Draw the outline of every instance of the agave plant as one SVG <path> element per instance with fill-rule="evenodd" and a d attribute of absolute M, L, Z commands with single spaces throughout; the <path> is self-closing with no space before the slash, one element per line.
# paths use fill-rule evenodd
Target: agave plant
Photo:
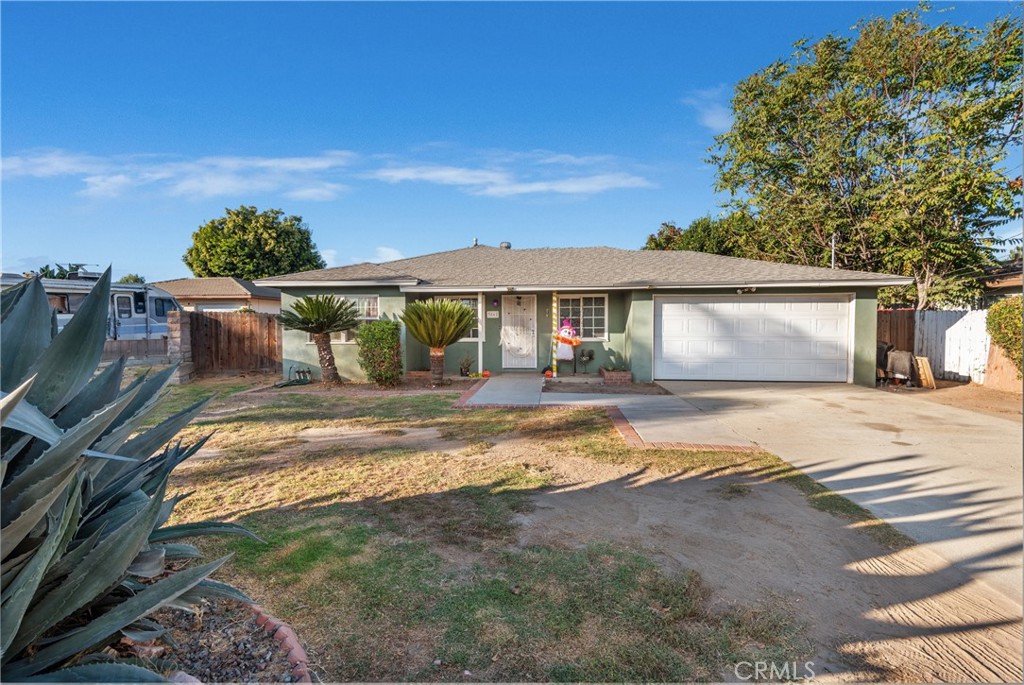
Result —
<path fill-rule="evenodd" d="M 415 301 L 408 304 L 400 318 L 411 335 L 429 348 L 431 376 L 432 385 L 440 385 L 443 381 L 445 348 L 467 335 L 476 323 L 476 313 L 472 308 L 456 300 L 432 299 L 422 301 Z"/>
<path fill-rule="evenodd" d="M 4 292 L 0 298 L 0 481 L 0 593 L 0 681 L 160 681 L 160 675 L 96 652 L 124 636 L 137 640 L 159 639 L 166 631 L 146 616 L 162 606 L 192 608 L 205 597 L 216 596 L 247 600 L 241 592 L 207 577 L 229 557 L 198 565 L 189 561 L 202 557 L 198 549 L 180 539 L 214 533 L 253 535 L 239 525 L 213 522 L 167 525 L 175 505 L 187 495 L 165 496 L 170 471 L 200 448 L 204 441 L 188 446 L 168 441 L 203 408 L 200 402 L 141 432 L 139 426 L 156 404 L 174 369 L 140 377 L 122 389 L 124 357 L 97 373 L 106 331 L 110 284 L 109 268 L 59 335 L 42 286 L 36 277 Z"/>
<path fill-rule="evenodd" d="M 330 295 L 308 296 L 297 299 L 292 305 L 292 311 L 286 310 L 276 317 L 284 328 L 310 333 L 317 348 L 321 373 L 321 381 L 326 385 L 340 384 L 341 380 L 331 345 L 331 334 L 352 329 L 358 324 L 358 310 L 353 302 Z"/>

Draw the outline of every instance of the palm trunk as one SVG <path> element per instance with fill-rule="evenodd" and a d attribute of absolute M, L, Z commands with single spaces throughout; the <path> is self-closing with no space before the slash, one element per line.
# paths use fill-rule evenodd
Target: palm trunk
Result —
<path fill-rule="evenodd" d="M 316 345 L 318 353 L 321 372 L 321 380 L 324 385 L 337 385 L 341 384 L 341 379 L 336 367 L 336 363 L 331 346 L 331 333 L 317 333 L 313 335 L 313 340 Z"/>
<path fill-rule="evenodd" d="M 442 384 L 443 380 L 445 357 L 445 348 L 432 348 L 430 350 L 430 359 L 431 381 L 432 385 L 437 386 Z"/>

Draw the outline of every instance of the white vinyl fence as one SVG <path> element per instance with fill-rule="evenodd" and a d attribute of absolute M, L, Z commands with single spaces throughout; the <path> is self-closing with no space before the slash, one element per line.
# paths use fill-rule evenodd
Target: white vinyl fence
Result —
<path fill-rule="evenodd" d="M 933 374 L 937 378 L 964 381 L 970 380 L 979 384 L 983 383 L 991 340 L 986 330 L 987 309 L 966 311 L 916 311 L 914 355 L 929 358 Z"/>

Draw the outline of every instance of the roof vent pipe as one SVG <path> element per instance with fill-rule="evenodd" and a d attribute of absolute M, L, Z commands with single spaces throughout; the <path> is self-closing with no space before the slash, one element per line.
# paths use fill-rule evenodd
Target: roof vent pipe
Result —
<path fill-rule="evenodd" d="M 502 249 L 507 249 L 505 250 L 511 249 L 511 243 L 506 241 L 500 243 L 499 246 Z"/>

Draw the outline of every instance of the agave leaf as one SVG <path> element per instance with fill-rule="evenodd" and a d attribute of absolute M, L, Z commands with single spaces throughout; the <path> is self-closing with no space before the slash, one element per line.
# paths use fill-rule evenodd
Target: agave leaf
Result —
<path fill-rule="evenodd" d="M 131 519 L 150 504 L 150 499 L 138 489 L 132 489 L 114 506 L 108 510 L 80 525 L 78 535 L 83 536 L 90 535 L 94 532 L 104 527 L 109 531 L 114 531 Z"/>
<path fill-rule="evenodd" d="M 186 594 L 196 593 L 200 593 L 205 597 L 215 597 L 234 600 L 243 603 L 251 604 L 253 601 L 250 597 L 236 588 L 228 584 L 207 578 L 202 581 Z"/>
<path fill-rule="evenodd" d="M 28 400 L 48 416 L 52 415 L 78 393 L 92 377 L 101 357 L 104 342 L 106 338 L 107 314 L 109 307 L 110 273 L 109 267 L 87 296 L 77 312 L 31 367 L 30 372 L 37 373 L 38 377 L 28 396 Z"/>
<path fill-rule="evenodd" d="M 152 408 L 160 398 L 160 393 L 178 367 L 178 364 L 173 364 L 159 372 L 147 377 L 140 387 L 138 393 L 134 396 L 134 401 L 125 408 L 122 413 L 113 423 L 114 429 L 130 419 L 135 421 L 137 425 Z"/>
<path fill-rule="evenodd" d="M 74 521 L 76 509 L 74 503 L 66 500 L 60 514 L 48 513 L 48 534 L 32 559 L 22 570 L 4 593 L 3 602 L 3 618 L 4 628 L 0 642 L 0 660 L 5 656 L 8 648 L 18 632 L 22 619 L 44 576 L 45 572 L 57 551 L 66 531 Z M 80 490 L 74 482 L 67 491 L 72 499 L 80 496 Z"/>
<path fill-rule="evenodd" d="M 174 525 L 154 530 L 149 537 L 149 543 L 163 542 L 198 536 L 225 534 L 245 536 L 258 542 L 266 542 L 247 529 L 237 524 L 224 522 L 205 521 L 201 522 Z"/>
<path fill-rule="evenodd" d="M 68 464 L 80 458 L 84 450 L 88 448 L 110 424 L 127 403 L 131 402 L 132 396 L 125 396 L 104 407 L 65 432 L 58 441 L 53 444 L 31 463 L 19 463 L 16 473 L 5 487 L 5 496 L 9 497 L 25 489 L 30 483 L 40 480 L 43 475 L 61 470 Z"/>
<path fill-rule="evenodd" d="M 57 309 L 52 309 L 50 317 L 50 338 L 51 340 L 57 336 L 59 331 L 59 325 L 57 313 Z"/>
<path fill-rule="evenodd" d="M 121 633 L 126 637 L 136 642 L 143 642 L 158 639 L 167 636 L 167 629 L 159 626 L 158 623 L 156 629 L 144 627 L 140 626 L 140 622 L 136 622 L 122 630 Z"/>
<path fill-rule="evenodd" d="M 31 683 L 37 682 L 42 683 L 162 683 L 168 682 L 166 678 L 148 669 L 125 663 L 118 663 L 114 662 L 80 665 L 22 679 L 22 682 Z"/>
<path fill-rule="evenodd" d="M 7 525 L 0 529 L 0 557 L 6 559 L 11 552 L 19 545 L 43 518 L 55 500 L 63 494 L 64 490 L 76 474 L 75 469 L 69 469 L 61 481 L 54 485 L 52 489 L 23 511 Z"/>
<path fill-rule="evenodd" d="M 83 389 L 56 415 L 54 422 L 60 427 L 66 429 L 78 423 L 98 408 L 106 406 L 114 401 L 118 397 L 126 360 L 122 355 L 118 360 L 110 364 L 102 371 L 93 377 Z"/>
<path fill-rule="evenodd" d="M 47 572 L 42 584 L 43 588 L 48 591 L 54 583 L 71 573 L 96 546 L 105 529 L 101 528 L 75 545 L 71 546 Z"/>
<path fill-rule="evenodd" d="M 25 380 L 24 382 L 9 393 L 0 392 L 0 421 L 0 425 L 5 425 L 8 417 L 13 409 L 22 399 L 31 387 L 35 377 L 34 376 Z"/>
<path fill-rule="evenodd" d="M 31 279 L 26 278 L 17 284 L 0 292 L 0 321 L 5 321 L 8 314 L 16 303 L 23 295 Z"/>
<path fill-rule="evenodd" d="M 179 559 L 202 558 L 202 553 L 198 548 L 193 545 L 184 543 L 169 543 L 165 544 L 152 545 L 152 549 L 163 549 L 165 554 L 165 558 L 169 560 Z"/>
<path fill-rule="evenodd" d="M 230 559 L 230 555 L 204 565 L 180 571 L 149 586 L 137 595 L 127 599 L 106 613 L 92 620 L 84 630 L 40 650 L 31 657 L 9 664 L 4 672 L 4 679 L 8 681 L 20 680 L 52 666 L 88 648 L 97 642 L 115 633 L 189 590 Z"/>
<path fill-rule="evenodd" d="M 24 381 L 29 374 L 30 367 L 43 353 L 51 341 L 50 312 L 48 301 L 44 288 L 38 278 L 32 278 L 6 317 L 0 330 L 0 366 L 3 370 L 3 377 L 0 381 L 0 389 L 9 391 Z"/>
<path fill-rule="evenodd" d="M 141 578 L 154 578 L 165 572 L 165 550 L 159 547 L 155 547 L 150 549 L 141 551 L 128 567 L 128 573 Z"/>
<path fill-rule="evenodd" d="M 54 490 L 59 484 L 65 480 L 68 473 L 77 473 L 78 462 L 75 461 L 62 465 L 60 470 L 43 476 L 40 480 L 28 483 L 16 490 L 12 487 L 4 488 L 3 495 L 3 500 L 0 504 L 0 522 L 5 526 L 32 504 Z"/>
<path fill-rule="evenodd" d="M 165 525 L 177 504 L 192 495 L 195 491 L 191 491 L 184 493 L 180 493 L 168 499 L 162 504 L 160 513 L 157 518 L 156 529 Z"/>
<path fill-rule="evenodd" d="M 208 403 L 210 399 L 204 399 L 193 404 L 168 418 L 156 426 L 128 440 L 117 452 L 122 455 L 146 459 L 153 454 L 171 439 L 195 417 L 199 414 Z"/>
<path fill-rule="evenodd" d="M 127 567 L 146 543 L 146 538 L 151 531 L 163 499 L 163 491 L 151 499 L 150 504 L 122 526 L 103 537 L 62 582 L 36 602 L 25 616 L 22 633 L 12 647 L 15 653 L 21 650 L 39 636 L 78 609 L 92 602 L 95 598 L 118 582 Z"/>

